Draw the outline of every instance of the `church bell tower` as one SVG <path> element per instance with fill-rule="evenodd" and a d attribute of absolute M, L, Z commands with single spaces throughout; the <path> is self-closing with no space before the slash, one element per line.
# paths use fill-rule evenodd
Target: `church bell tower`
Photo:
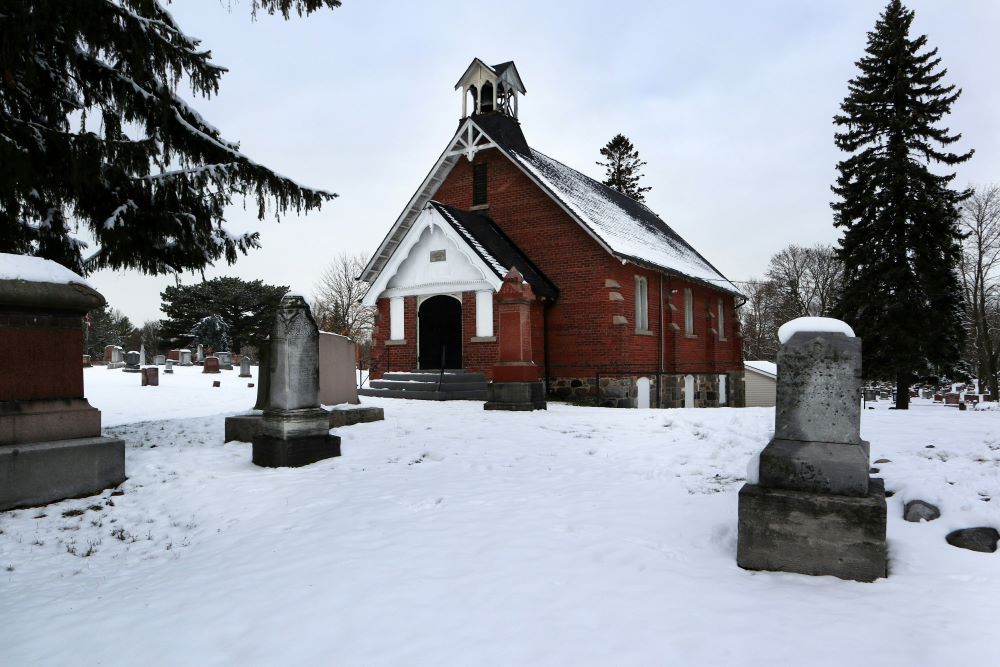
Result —
<path fill-rule="evenodd" d="M 515 120 L 518 118 L 518 95 L 527 93 L 514 64 L 511 60 L 491 67 L 479 59 L 475 58 L 455 86 L 456 90 L 461 89 L 463 94 L 462 111 L 462 118 L 489 113 L 501 113 Z"/>

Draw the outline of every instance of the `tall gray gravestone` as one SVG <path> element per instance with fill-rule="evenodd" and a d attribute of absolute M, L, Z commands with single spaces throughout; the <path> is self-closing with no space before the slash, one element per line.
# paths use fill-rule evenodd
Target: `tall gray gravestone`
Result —
<path fill-rule="evenodd" d="M 281 300 L 271 333 L 267 368 L 261 368 L 260 374 L 269 374 L 267 403 L 263 415 L 262 433 L 253 438 L 253 464 L 269 467 L 293 467 L 306 465 L 324 459 L 340 455 L 340 437 L 329 435 L 329 414 L 319 405 L 319 329 L 304 298 L 298 295 L 288 294 Z"/>
<path fill-rule="evenodd" d="M 883 481 L 869 477 L 869 444 L 860 437 L 862 340 L 838 331 L 798 331 L 779 348 L 775 436 L 760 454 L 757 483 L 747 483 L 739 493 L 738 564 L 745 569 L 782 571 L 868 581 L 886 576 L 886 505 Z M 823 328 L 823 324 L 812 323 L 811 328 Z"/>

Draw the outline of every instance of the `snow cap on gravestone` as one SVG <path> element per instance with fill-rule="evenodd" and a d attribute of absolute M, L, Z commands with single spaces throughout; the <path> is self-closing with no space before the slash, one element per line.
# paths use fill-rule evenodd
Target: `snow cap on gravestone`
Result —
<path fill-rule="evenodd" d="M 800 317 L 785 323 L 778 329 L 778 337 L 781 344 L 786 344 L 794 334 L 801 332 L 811 332 L 842 333 L 850 338 L 856 337 L 853 329 L 846 323 L 838 319 L 823 317 Z"/>

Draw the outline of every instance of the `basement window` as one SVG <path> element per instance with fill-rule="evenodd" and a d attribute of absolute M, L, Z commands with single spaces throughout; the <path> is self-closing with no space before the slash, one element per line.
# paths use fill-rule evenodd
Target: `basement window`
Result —
<path fill-rule="evenodd" d="M 488 203 L 487 192 L 487 164 L 483 163 L 473 165 L 473 183 L 472 206 L 484 205 Z"/>

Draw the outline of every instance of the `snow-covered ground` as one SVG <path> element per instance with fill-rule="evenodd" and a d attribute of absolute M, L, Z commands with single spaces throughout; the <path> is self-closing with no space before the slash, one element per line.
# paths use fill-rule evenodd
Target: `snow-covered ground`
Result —
<path fill-rule="evenodd" d="M 717 665 L 1000 665 L 1000 555 L 959 550 L 944 542 L 951 529 L 1000 523 L 1000 413 L 954 410 L 917 401 L 909 412 L 866 410 L 862 427 L 882 476 L 895 495 L 889 500 L 890 577 L 873 584 L 787 574 L 742 571 L 735 563 L 737 495 L 750 457 L 766 443 L 774 423 L 771 409 L 617 410 L 552 405 L 545 413 L 486 412 L 479 403 L 363 399 L 385 408 L 386 421 L 334 430 L 343 440 L 343 456 L 297 469 L 262 469 L 251 465 L 249 444 L 223 444 L 223 415 L 247 410 L 255 398 L 245 379 L 224 371 L 220 389 L 196 368 L 178 368 L 155 388 L 139 388 L 139 376 L 95 367 L 84 374 L 89 400 L 103 411 L 107 434 L 126 439 L 128 480 L 121 491 L 0 515 L 0 665 Z M 939 504 L 944 516 L 932 523 L 912 524 L 901 520 L 903 502 L 917 497 Z"/>

